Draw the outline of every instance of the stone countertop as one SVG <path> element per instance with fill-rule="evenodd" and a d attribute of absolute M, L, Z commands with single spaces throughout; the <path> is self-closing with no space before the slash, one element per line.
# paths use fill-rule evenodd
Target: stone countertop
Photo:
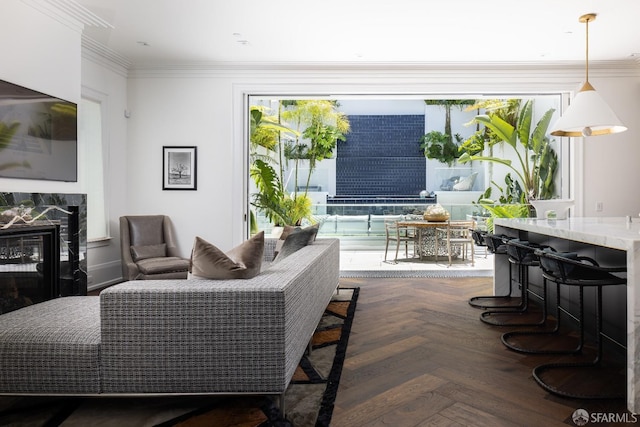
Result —
<path fill-rule="evenodd" d="M 523 230 L 575 241 L 611 248 L 625 250 L 633 249 L 634 245 L 640 242 L 640 219 L 629 219 L 625 217 L 574 217 L 562 220 L 523 218 L 496 218 L 494 223 L 501 226 Z"/>

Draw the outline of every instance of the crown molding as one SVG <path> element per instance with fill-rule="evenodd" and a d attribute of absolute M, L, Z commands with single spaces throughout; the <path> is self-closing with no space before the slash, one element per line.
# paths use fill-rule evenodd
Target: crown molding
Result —
<path fill-rule="evenodd" d="M 30 6 L 44 14 L 73 29 L 81 33 L 86 26 L 104 28 L 115 28 L 111 24 L 93 13 L 73 0 L 22 0 L 22 2 Z"/>
<path fill-rule="evenodd" d="M 584 61 L 565 61 L 561 62 L 449 62 L 427 63 L 343 62 L 335 63 L 323 62 L 277 63 L 239 62 L 215 63 L 211 62 L 172 64 L 135 64 L 129 68 L 130 78 L 157 77 L 201 77 L 231 75 L 254 75 L 258 74 L 262 76 L 293 75 L 303 72 L 313 72 L 315 76 L 328 75 L 356 75 L 364 73 L 376 73 L 380 77 L 429 75 L 430 77 L 474 74 L 478 76 L 485 76 L 509 73 L 537 76 L 573 76 L 582 77 L 584 73 Z M 594 77 L 617 77 L 640 76 L 640 62 L 631 59 L 622 61 L 606 61 L 590 63 L 590 74 Z"/>
<path fill-rule="evenodd" d="M 126 57 L 85 35 L 82 35 L 82 56 L 87 59 L 105 66 L 126 77 L 128 74 L 128 70 L 131 66 L 131 61 Z"/>

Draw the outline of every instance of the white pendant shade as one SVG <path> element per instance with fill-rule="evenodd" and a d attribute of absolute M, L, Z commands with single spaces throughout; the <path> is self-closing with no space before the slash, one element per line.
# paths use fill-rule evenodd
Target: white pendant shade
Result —
<path fill-rule="evenodd" d="M 595 13 L 590 13 L 580 16 L 579 21 L 586 24 L 586 58 L 585 62 L 586 78 L 584 84 L 571 103 L 568 109 L 552 127 L 550 134 L 555 136 L 576 137 L 583 137 L 605 135 L 626 131 L 627 129 L 613 111 L 595 90 L 589 82 L 589 23 L 597 18 Z"/>
<path fill-rule="evenodd" d="M 627 129 L 613 111 L 589 83 L 586 83 L 580 91 L 576 95 L 568 109 L 557 121 L 551 128 L 551 135 L 558 136 L 576 137 L 606 135 L 626 131 Z"/>

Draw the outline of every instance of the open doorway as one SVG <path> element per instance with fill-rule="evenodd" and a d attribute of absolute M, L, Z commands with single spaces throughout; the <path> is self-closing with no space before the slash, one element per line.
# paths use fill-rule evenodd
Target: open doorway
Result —
<path fill-rule="evenodd" d="M 475 160 L 466 162 L 430 155 L 426 143 L 443 136 L 459 146 L 469 140 L 481 127 L 473 118 L 487 113 L 487 108 L 469 108 L 489 100 L 518 100 L 521 106 L 528 101 L 533 103 L 532 128 L 551 109 L 553 121 L 559 116 L 562 95 L 556 94 L 518 95 L 487 95 L 366 95 L 333 97 L 295 96 L 249 96 L 249 110 L 260 110 L 264 123 L 279 124 L 292 132 L 278 130 L 278 145 L 273 149 L 252 145 L 250 149 L 250 169 L 258 158 L 271 164 L 283 191 L 289 195 L 304 194 L 311 202 L 311 221 L 323 221 L 322 234 L 331 234 L 346 238 L 373 242 L 382 240 L 384 230 L 372 228 L 371 214 L 402 214 L 424 210 L 424 200 L 445 205 L 456 218 L 476 214 L 478 199 L 488 196 L 497 200 L 513 197 L 514 185 L 521 181 L 514 170 L 522 159 L 523 152 L 504 143 L 494 145 L 475 157 L 488 156 L 503 159 L 504 163 Z M 300 146 L 309 147 L 309 128 L 312 121 L 290 120 L 297 101 L 321 100 L 332 104 L 337 114 L 345 115 L 350 129 L 336 140 L 330 154 L 320 159 L 307 159 L 300 155 Z M 549 143 L 557 162 L 551 188 L 544 198 L 566 198 L 571 195 L 569 146 L 551 137 Z M 253 219 L 253 231 L 260 229 L 269 232 L 278 222 L 275 217 L 267 215 L 255 204 L 255 195 L 261 191 L 252 176 L 249 181 L 249 210 Z M 520 191 L 526 186 L 519 183 Z"/>

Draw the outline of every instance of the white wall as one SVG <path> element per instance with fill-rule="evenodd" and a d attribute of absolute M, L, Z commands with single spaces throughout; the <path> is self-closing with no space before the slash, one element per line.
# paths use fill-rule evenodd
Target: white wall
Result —
<path fill-rule="evenodd" d="M 222 69 L 210 70 L 177 69 L 161 70 L 133 70 L 130 80 L 129 102 L 132 112 L 129 135 L 129 174 L 128 203 L 131 213 L 163 212 L 172 216 L 179 232 L 179 243 L 183 254 L 188 255 L 195 235 L 199 235 L 226 250 L 243 240 L 246 225 L 242 221 L 245 203 L 246 173 L 243 140 L 243 96 L 275 93 L 284 95 L 330 93 L 339 98 L 341 94 L 391 93 L 396 94 L 470 93 L 540 93 L 550 91 L 572 91 L 578 88 L 583 77 L 583 68 L 577 66 L 551 70 L 509 69 L 392 70 L 371 72 L 364 70 L 290 70 Z M 575 194 L 581 204 L 584 198 L 584 215 L 597 215 L 592 208 L 596 199 L 603 201 L 605 209 L 602 215 L 625 215 L 631 212 L 640 212 L 640 197 L 632 184 L 621 188 L 621 183 L 638 184 L 640 172 L 633 163 L 640 157 L 640 147 L 637 143 L 640 133 L 634 120 L 640 111 L 640 98 L 638 91 L 639 73 L 635 67 L 618 70 L 600 69 L 591 65 L 591 81 L 629 127 L 629 131 L 619 135 L 594 138 L 585 142 L 576 139 L 572 144 L 583 144 L 584 160 L 577 168 L 584 170 L 584 183 L 578 187 L 585 195 Z M 161 191 L 161 146 L 174 145 L 198 145 L 199 174 L 197 192 Z"/>
<path fill-rule="evenodd" d="M 200 236 L 224 249 L 230 249 L 232 245 L 242 234 L 242 218 L 234 218 L 232 207 L 244 185 L 242 164 L 234 164 L 233 128 L 231 80 L 218 78 L 185 77 L 132 78 L 129 82 L 129 108 L 132 114 L 129 120 L 128 147 L 129 162 L 127 166 L 129 179 L 126 190 L 129 214 L 165 214 L 170 216 L 178 233 L 178 245 L 183 255 L 189 256 L 195 236 Z M 198 159 L 197 172 L 197 191 L 162 191 L 162 146 L 196 146 Z"/>
<path fill-rule="evenodd" d="M 88 288 L 91 289 L 118 281 L 121 276 L 121 259 L 119 243 L 119 217 L 128 214 L 127 199 L 128 176 L 127 171 L 127 120 L 124 113 L 127 108 L 127 71 L 122 65 L 99 57 L 85 47 L 82 53 L 82 89 L 85 95 L 99 97 L 106 114 L 106 123 L 104 123 L 104 143 L 108 146 L 105 152 L 105 170 L 106 180 L 105 185 L 106 207 L 108 211 L 108 231 L 111 239 L 99 242 L 88 243 Z M 94 154 L 82 152 L 88 156 Z"/>
<path fill-rule="evenodd" d="M 78 103 L 80 98 L 80 67 L 81 27 L 71 22 L 62 23 L 51 18 L 18 0 L 4 0 L 2 4 L 3 23 L 0 27 L 0 50 L 2 57 L 0 64 L 0 79 L 73 102 Z M 56 193 L 81 193 L 81 181 L 74 183 L 0 178 L 0 191 Z"/>
<path fill-rule="evenodd" d="M 591 83 L 616 113 L 621 120 L 628 128 L 626 132 L 607 136 L 587 138 L 581 141 L 585 154 L 581 172 L 584 176 L 584 197 L 582 201 L 583 216 L 622 216 L 629 215 L 637 217 L 640 212 L 640 168 L 637 164 L 640 160 L 640 128 L 639 124 L 640 110 L 640 79 L 618 79 L 613 76 L 608 78 L 590 78 Z M 598 201 L 603 202 L 603 212 L 596 212 L 595 208 Z"/>

